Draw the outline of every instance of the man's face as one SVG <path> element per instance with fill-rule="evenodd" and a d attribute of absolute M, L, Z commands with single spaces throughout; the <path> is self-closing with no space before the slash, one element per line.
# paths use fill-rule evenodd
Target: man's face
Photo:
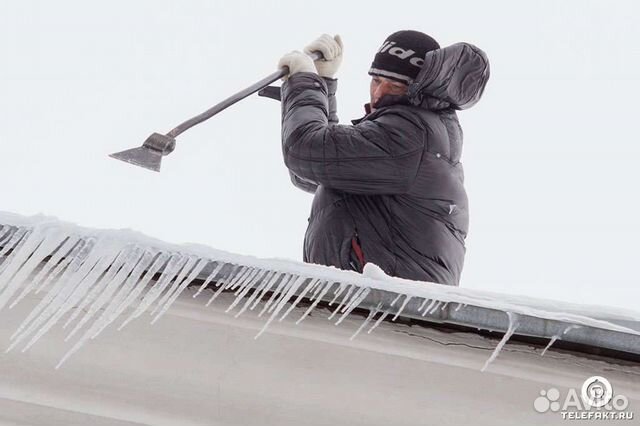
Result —
<path fill-rule="evenodd" d="M 406 94 L 408 86 L 405 84 L 379 76 L 373 76 L 370 85 L 370 105 L 373 112 L 376 108 L 377 104 L 384 95 L 393 95 L 398 96 Z"/>

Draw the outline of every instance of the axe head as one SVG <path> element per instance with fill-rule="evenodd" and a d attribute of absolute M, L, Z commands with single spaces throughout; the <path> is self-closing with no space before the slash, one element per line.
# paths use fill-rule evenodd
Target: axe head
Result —
<path fill-rule="evenodd" d="M 141 147 L 131 149 L 111 154 L 110 157 L 138 166 L 154 171 L 159 172 L 161 164 L 162 157 L 172 152 L 175 148 L 176 142 L 174 138 L 157 133 L 150 135 Z"/>

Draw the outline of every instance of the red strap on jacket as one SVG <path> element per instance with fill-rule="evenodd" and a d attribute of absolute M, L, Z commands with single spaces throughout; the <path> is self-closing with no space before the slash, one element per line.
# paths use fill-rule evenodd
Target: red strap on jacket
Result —
<path fill-rule="evenodd" d="M 357 258 L 360 263 L 361 267 L 364 267 L 365 263 L 364 254 L 362 249 L 360 245 L 357 240 L 357 237 L 353 236 L 351 241 L 351 245 L 354 252 Z"/>

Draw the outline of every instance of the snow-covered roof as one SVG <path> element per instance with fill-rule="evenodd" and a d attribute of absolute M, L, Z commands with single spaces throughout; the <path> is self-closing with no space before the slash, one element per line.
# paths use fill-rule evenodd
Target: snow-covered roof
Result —
<path fill-rule="evenodd" d="M 535 424 L 562 421 L 558 413 L 538 413 L 532 406 L 548 388 L 565 394 L 593 375 L 606 376 L 633 409 L 640 404 L 639 365 L 625 360 L 638 355 L 638 312 L 602 307 L 590 307 L 402 280 L 385 276 L 375 265 L 368 265 L 365 275 L 280 259 L 263 259 L 232 254 L 197 245 L 172 245 L 129 230 L 100 230 L 84 228 L 42 216 L 28 218 L 0 212 L 0 342 L 6 342 L 10 350 L 0 358 L 0 422 L 11 424 L 117 425 L 144 424 L 172 425 L 249 424 L 258 419 L 261 424 L 421 424 L 434 419 L 443 424 L 465 424 L 471 415 L 478 424 Z M 513 334 L 575 343 L 610 350 L 605 357 L 588 356 L 543 345 L 508 341 Z M 500 341 L 476 333 L 477 328 L 506 332 Z M 150 313 L 154 325 L 132 320 Z"/>
<path fill-rule="evenodd" d="M 633 358 L 640 355 L 640 312 L 507 295 L 389 277 L 374 265 L 367 265 L 364 274 L 281 259 L 263 259 L 229 253 L 196 244 L 169 244 L 130 230 L 106 230 L 88 229 L 43 216 L 27 217 L 0 212 L 0 256 L 6 257 L 0 266 L 0 309 L 14 306 L 27 296 L 44 291 L 46 295 L 15 332 L 9 347 L 27 349 L 60 321 L 70 331 L 67 339 L 74 342 L 63 361 L 116 320 L 121 320 L 120 329 L 145 312 L 150 312 L 155 323 L 190 285 L 199 284 L 195 297 L 212 284 L 216 290 L 207 302 L 207 307 L 225 291 L 234 291 L 235 298 L 226 309 L 237 317 L 248 309 L 255 309 L 264 298 L 264 303 L 258 308 L 265 319 L 257 338 L 275 321 L 287 317 L 298 304 L 306 300 L 312 303 L 297 322 L 301 322 L 321 302 L 336 307 L 329 319 L 340 325 L 355 309 L 367 309 L 370 313 L 354 335 L 375 329 L 384 319 L 407 318 L 502 332 L 504 337 L 482 369 L 488 366 L 513 334 L 549 339 L 549 345 L 559 340 L 586 346 L 612 350 L 608 355 Z"/>

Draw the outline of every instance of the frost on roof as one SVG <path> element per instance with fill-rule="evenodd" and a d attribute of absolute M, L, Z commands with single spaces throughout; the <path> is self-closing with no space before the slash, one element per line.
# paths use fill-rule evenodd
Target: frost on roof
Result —
<path fill-rule="evenodd" d="M 248 310 L 258 309 L 265 321 L 258 338 L 274 320 L 282 321 L 302 299 L 307 298 L 312 303 L 298 320 L 297 325 L 324 299 L 331 298 L 330 306 L 336 306 L 329 318 L 339 325 L 375 289 L 395 294 L 395 300 L 384 310 L 381 304 L 372 310 L 352 338 L 368 327 L 369 334 L 389 315 L 394 319 L 401 315 L 409 301 L 418 301 L 422 316 L 443 308 L 448 304 L 469 305 L 503 311 L 509 315 L 509 328 L 483 370 L 495 359 L 502 347 L 518 327 L 520 314 L 567 323 L 570 328 L 585 326 L 637 335 L 638 331 L 614 323 L 608 320 L 640 321 L 640 312 L 600 307 L 586 307 L 567 303 L 514 296 L 388 277 L 376 265 L 367 264 L 364 274 L 279 259 L 265 259 L 233 254 L 194 244 L 169 244 L 130 230 L 101 230 L 84 228 L 45 216 L 26 217 L 0 212 L 0 256 L 5 258 L 0 265 L 0 309 L 14 306 L 27 295 L 43 292 L 42 299 L 23 321 L 11 338 L 7 351 L 17 348 L 26 351 L 57 323 L 69 331 L 67 337 L 71 346 L 58 365 L 117 320 L 121 328 L 145 313 L 150 313 L 153 324 L 168 310 L 185 288 L 197 278 L 205 279 L 195 297 L 211 284 L 215 291 L 205 304 L 212 304 L 223 291 L 233 291 L 236 297 L 226 311 L 236 310 L 235 317 Z"/>

